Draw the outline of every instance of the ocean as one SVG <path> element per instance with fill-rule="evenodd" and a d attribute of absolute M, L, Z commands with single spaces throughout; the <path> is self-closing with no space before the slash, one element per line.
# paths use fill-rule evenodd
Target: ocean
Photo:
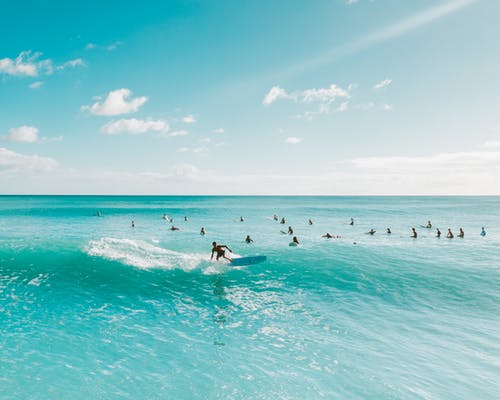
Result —
<path fill-rule="evenodd" d="M 499 399 L 500 385 L 500 197 L 332 197 L 62 196 L 0 196 L 0 399 L 458 399 Z M 237 256 L 267 255 L 267 262 L 234 269 L 226 263 L 210 261 L 211 241 L 227 244 Z M 280 232 L 291 226 L 301 245 L 290 248 L 291 236 Z M 181 230 L 173 231 L 163 215 L 167 214 Z M 284 225 L 272 219 L 274 214 L 287 219 Z M 449 227 L 455 234 L 454 240 L 445 238 Z M 412 226 L 417 229 L 418 239 L 410 238 Z M 321 237 L 327 232 L 341 238 L 329 239 Z M 439 227 L 443 234 L 438 240 L 434 227 Z M 422 228 L 431 219 L 434 229 Z M 462 226 L 465 238 L 455 237 Z M 255 242 L 244 243 L 248 234 Z M 488 234 L 480 236 L 483 225 Z M 199 235 L 203 226 L 207 235 Z M 374 236 L 365 233 L 374 228 Z"/>

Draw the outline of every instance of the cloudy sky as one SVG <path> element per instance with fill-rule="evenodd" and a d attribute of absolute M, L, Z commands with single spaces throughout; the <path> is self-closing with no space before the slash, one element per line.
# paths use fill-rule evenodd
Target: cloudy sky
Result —
<path fill-rule="evenodd" d="M 0 193 L 71 194 L 500 194 L 500 0 L 358 0 L 194 1 L 98 1 L 70 2 L 59 0 L 44 4 L 38 1 L 4 2 L 0 19 L 0 169 Z"/>

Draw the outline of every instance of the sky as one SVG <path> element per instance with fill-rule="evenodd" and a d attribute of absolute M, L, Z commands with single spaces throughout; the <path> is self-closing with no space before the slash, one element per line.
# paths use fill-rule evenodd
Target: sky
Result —
<path fill-rule="evenodd" d="M 28 1 L 1 1 L 0 40 L 0 194 L 209 194 L 394 195 L 500 195 L 500 0 L 276 0 L 272 1 L 198 0 L 124 2 L 120 1 Z"/>

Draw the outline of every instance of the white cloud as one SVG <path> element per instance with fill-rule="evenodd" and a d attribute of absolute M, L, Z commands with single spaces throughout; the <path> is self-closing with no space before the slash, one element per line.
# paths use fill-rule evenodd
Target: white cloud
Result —
<path fill-rule="evenodd" d="M 349 103 L 347 100 L 346 102 L 342 102 L 336 110 L 338 112 L 342 112 L 347 110 L 348 108 Z"/>
<path fill-rule="evenodd" d="M 287 139 L 286 137 L 285 143 L 290 144 L 297 144 L 302 142 L 302 138 L 294 137 L 288 137 Z"/>
<path fill-rule="evenodd" d="M 31 83 L 29 86 L 29 88 L 34 89 L 38 89 L 42 87 L 43 83 L 42 81 L 38 81 Z"/>
<path fill-rule="evenodd" d="M 57 70 L 63 70 L 69 68 L 81 67 L 85 67 L 87 66 L 85 62 L 81 58 L 77 58 L 77 59 L 70 60 L 56 67 Z"/>
<path fill-rule="evenodd" d="M 85 50 L 103 49 L 107 51 L 112 51 L 116 49 L 118 47 L 124 44 L 120 41 L 117 41 L 113 43 L 108 45 L 99 45 L 95 43 L 90 42 L 85 46 Z"/>
<path fill-rule="evenodd" d="M 263 104 L 268 105 L 269 105 L 281 98 L 284 99 L 288 99 L 292 98 L 285 90 L 278 86 L 273 86 L 270 90 L 266 95 L 263 100 Z"/>
<path fill-rule="evenodd" d="M 35 155 L 25 155 L 13 152 L 5 148 L 0 148 L 0 172 L 29 170 L 34 171 L 50 171 L 56 168 L 59 164 L 54 159 L 46 157 L 42 157 Z"/>
<path fill-rule="evenodd" d="M 209 137 L 205 138 L 204 138 L 200 140 L 200 143 L 209 143 L 211 142 L 211 138 L 207 138 Z"/>
<path fill-rule="evenodd" d="M 167 122 L 163 120 L 142 120 L 133 118 L 131 119 L 122 119 L 114 121 L 109 122 L 102 127 L 101 131 L 106 134 L 118 134 L 122 133 L 137 134 L 142 134 L 150 131 L 163 132 L 167 132 L 169 127 Z"/>
<path fill-rule="evenodd" d="M 392 111 L 393 109 L 393 105 L 391 104 L 382 104 L 382 106 L 381 106 L 384 111 Z"/>
<path fill-rule="evenodd" d="M 326 103 L 333 102 L 337 97 L 345 98 L 349 98 L 348 92 L 334 84 L 327 88 L 313 89 L 308 89 L 302 92 L 301 95 L 302 100 L 307 103 L 314 102 L 322 102 Z"/>
<path fill-rule="evenodd" d="M 132 94 L 131 90 L 124 88 L 112 91 L 110 91 L 106 99 L 102 103 L 98 101 L 90 106 L 82 106 L 81 109 L 86 110 L 95 115 L 110 116 L 133 113 L 137 112 L 141 106 L 145 104 L 148 98 L 144 96 L 128 99 Z"/>
<path fill-rule="evenodd" d="M 213 129 L 212 132 L 213 133 L 221 134 L 225 132 L 226 131 L 222 128 L 216 128 L 218 129 Z"/>
<path fill-rule="evenodd" d="M 19 142 L 34 143 L 39 141 L 38 133 L 39 131 L 37 127 L 24 125 L 22 126 L 9 129 L 8 139 L 12 141 Z"/>
<path fill-rule="evenodd" d="M 374 102 L 366 102 L 368 103 L 364 103 L 356 104 L 354 107 L 358 109 L 365 110 L 369 110 L 374 108 L 375 104 Z"/>
<path fill-rule="evenodd" d="M 189 134 L 190 133 L 186 130 L 178 130 L 170 132 L 161 134 L 162 137 L 171 137 L 184 136 Z"/>
<path fill-rule="evenodd" d="M 195 117 L 192 115 L 188 115 L 184 117 L 183 116 L 182 120 L 184 123 L 189 124 L 195 123 L 196 121 Z"/>
<path fill-rule="evenodd" d="M 379 82 L 373 86 L 373 89 L 378 90 L 376 89 L 381 89 L 388 86 L 392 83 L 392 79 L 386 79 L 380 82 Z"/>
<path fill-rule="evenodd" d="M 345 3 L 348 5 L 350 5 L 358 3 L 359 0 L 345 0 Z"/>
<path fill-rule="evenodd" d="M 96 48 L 97 46 L 97 45 L 93 43 L 89 43 L 85 46 L 85 50 L 91 50 Z"/>
<path fill-rule="evenodd" d="M 190 148 L 188 147 L 182 147 L 178 149 L 177 150 L 178 153 L 182 153 L 190 151 Z"/>

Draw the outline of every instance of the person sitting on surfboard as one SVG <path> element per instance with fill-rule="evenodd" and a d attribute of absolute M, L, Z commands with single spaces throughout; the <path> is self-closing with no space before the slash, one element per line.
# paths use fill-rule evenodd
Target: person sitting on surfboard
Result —
<path fill-rule="evenodd" d="M 365 233 L 367 234 L 374 235 L 375 232 L 376 234 L 376 230 L 374 230 L 373 228 L 368 232 Z"/>
<path fill-rule="evenodd" d="M 417 236 L 417 232 L 415 228 L 412 228 L 412 233 L 411 237 L 413 238 L 417 238 L 418 234 Z"/>
<path fill-rule="evenodd" d="M 286 221 L 284 217 L 283 216 L 280 222 L 282 224 L 286 224 Z"/>
<path fill-rule="evenodd" d="M 436 237 L 439 238 L 440 238 L 441 234 L 441 230 L 440 232 L 439 228 L 437 228 Z"/>
<path fill-rule="evenodd" d="M 232 259 L 225 256 L 225 249 L 229 250 L 231 253 L 232 251 L 228 246 L 224 245 L 219 245 L 214 241 L 212 244 L 213 246 L 211 254 L 211 259 L 212 261 L 213 257 L 215 253 L 217 262 L 221 257 L 230 261 L 232 261 Z"/>
<path fill-rule="evenodd" d="M 273 220 L 278 221 L 278 217 L 275 213 L 273 216 Z"/>
<path fill-rule="evenodd" d="M 448 229 L 447 238 L 454 238 L 454 234 L 452 233 L 451 228 Z"/>
<path fill-rule="evenodd" d="M 288 229 L 288 234 L 293 235 L 293 230 L 291 226 L 289 226 Z"/>
<path fill-rule="evenodd" d="M 202 227 L 200 231 L 200 235 L 205 235 L 206 233 L 204 227 Z"/>
<path fill-rule="evenodd" d="M 386 233 L 390 235 L 391 233 L 392 235 L 392 232 L 390 228 L 388 227 L 386 231 Z"/>
<path fill-rule="evenodd" d="M 429 229 L 432 228 L 432 225 L 430 220 L 428 220 L 428 222 L 426 226 L 425 227 Z"/>
<path fill-rule="evenodd" d="M 349 224 L 349 225 L 353 226 L 354 224 L 354 220 L 351 216 L 351 220 Z"/>
<path fill-rule="evenodd" d="M 313 225 L 313 222 L 310 218 L 308 221 L 309 225 Z"/>
<path fill-rule="evenodd" d="M 292 240 L 292 243 L 296 243 L 294 244 L 298 245 L 300 244 L 297 237 L 295 235 Z"/>
<path fill-rule="evenodd" d="M 484 237 L 485 235 L 486 237 L 486 232 L 484 227 L 482 227 L 480 235 Z"/>
<path fill-rule="evenodd" d="M 462 228 L 459 229 L 459 234 L 457 236 L 460 238 L 464 238 L 464 232 Z"/>
<path fill-rule="evenodd" d="M 249 244 L 253 242 L 253 239 L 251 239 L 250 235 L 247 235 L 245 241 L 245 242 Z"/>

